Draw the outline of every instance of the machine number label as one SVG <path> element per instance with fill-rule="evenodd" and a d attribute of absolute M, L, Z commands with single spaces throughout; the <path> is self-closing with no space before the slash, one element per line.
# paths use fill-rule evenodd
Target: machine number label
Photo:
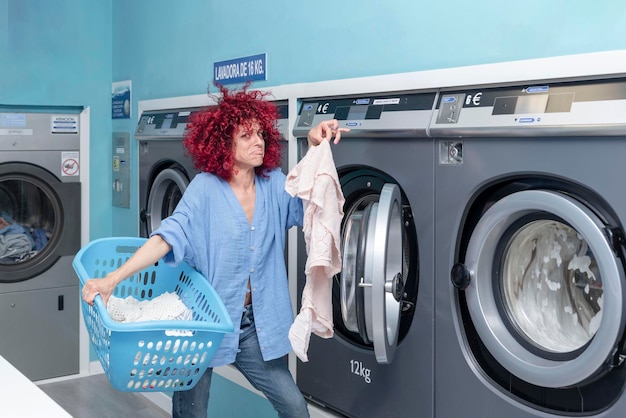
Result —
<path fill-rule="evenodd" d="M 371 373 L 370 369 L 364 366 L 363 362 L 356 360 L 350 360 L 350 372 L 355 375 L 361 377 L 367 384 L 371 383 L 371 379 L 370 377 Z"/>

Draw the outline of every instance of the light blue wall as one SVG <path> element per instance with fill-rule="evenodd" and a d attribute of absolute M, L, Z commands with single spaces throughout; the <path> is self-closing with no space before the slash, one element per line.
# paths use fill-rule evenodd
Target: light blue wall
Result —
<path fill-rule="evenodd" d="M 112 27 L 111 0 L 101 0 L 94 2 L 79 0 L 50 1 L 46 0 L 0 0 L 0 104 L 10 105 L 63 106 L 91 107 L 91 237 L 109 236 L 111 232 L 111 209 L 109 204 L 111 192 L 110 179 L 106 174 L 110 166 L 111 143 L 111 62 L 112 48 L 111 33 Z"/>
<path fill-rule="evenodd" d="M 621 0 L 600 0 L 592 4 L 586 0 L 530 0 L 508 3 L 496 0 L 482 0 L 471 2 L 460 0 L 437 1 L 391 0 L 383 3 L 364 0 L 320 0 L 302 3 L 288 0 L 244 1 L 171 0 L 114 0 L 114 34 L 126 33 L 121 44 L 115 43 L 114 75 L 120 70 L 128 75 L 142 75 L 143 99 L 200 93 L 211 79 L 213 62 L 264 52 L 268 53 L 268 85 L 286 84 L 394 73 L 624 48 L 626 44 L 622 31 L 626 18 L 626 8 Z"/>
<path fill-rule="evenodd" d="M 91 167 L 90 224 L 90 238 L 112 236 L 111 187 L 110 169 L 111 165 L 111 105 L 112 7 L 111 0 L 100 0 L 96 2 L 87 2 L 80 0 L 51 1 L 47 0 L 0 0 L 0 105 L 65 106 L 90 107 L 90 163 Z M 83 164 L 88 158 L 84 153 L 81 159 Z M 91 349 L 91 358 L 96 360 L 95 353 Z"/>
<path fill-rule="evenodd" d="M 273 418 L 277 416 L 271 405 L 267 400 L 244 389 L 229 380 L 218 375 L 214 374 L 212 379 L 210 399 L 208 414 L 209 417 L 238 417 Z"/>
<path fill-rule="evenodd" d="M 4 53 L 8 47 L 8 0 L 1 0 L 0 3 L 0 56 L 3 60 L 5 58 Z"/>
<path fill-rule="evenodd" d="M 114 235 L 134 235 L 138 229 L 137 174 L 137 147 L 131 137 L 132 182 L 130 210 L 111 206 L 111 132 L 117 131 L 133 132 L 137 121 L 137 101 L 149 99 L 205 93 L 212 79 L 213 62 L 267 52 L 268 80 L 254 85 L 259 87 L 405 72 L 626 48 L 626 10 L 623 0 L 527 0 L 523 2 L 504 2 L 500 0 L 444 1 L 390 0 L 386 2 L 359 0 L 301 2 L 289 0 L 242 0 L 222 1 L 200 0 L 0 0 L 0 104 L 21 105 L 77 105 L 91 108 L 91 238 Z M 217 378 L 211 407 L 218 416 L 224 416 L 234 398 L 239 404 L 262 405 L 249 414 L 261 418 L 273 415 L 267 403 L 222 379 Z M 133 80 L 132 118 L 128 120 L 111 120 L 111 81 Z"/>

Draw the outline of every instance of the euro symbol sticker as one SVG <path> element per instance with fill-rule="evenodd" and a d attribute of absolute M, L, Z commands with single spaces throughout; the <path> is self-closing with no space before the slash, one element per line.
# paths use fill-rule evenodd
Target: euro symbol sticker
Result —
<path fill-rule="evenodd" d="M 479 92 L 475 94 L 472 100 L 473 105 L 478 106 L 480 105 L 480 101 L 482 96 L 482 92 Z"/>

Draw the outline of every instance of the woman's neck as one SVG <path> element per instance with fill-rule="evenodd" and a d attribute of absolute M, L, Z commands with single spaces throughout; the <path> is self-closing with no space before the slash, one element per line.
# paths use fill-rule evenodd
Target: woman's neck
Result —
<path fill-rule="evenodd" d="M 245 214 L 249 224 L 251 224 L 254 212 L 254 207 L 256 196 L 255 179 L 254 170 L 247 172 L 243 172 L 241 171 L 232 177 L 229 183 L 241 206 Z"/>
<path fill-rule="evenodd" d="M 228 182 L 233 189 L 244 191 L 249 191 L 254 189 L 255 185 L 255 172 L 253 168 L 249 170 L 239 170 L 234 173 L 231 178 Z"/>

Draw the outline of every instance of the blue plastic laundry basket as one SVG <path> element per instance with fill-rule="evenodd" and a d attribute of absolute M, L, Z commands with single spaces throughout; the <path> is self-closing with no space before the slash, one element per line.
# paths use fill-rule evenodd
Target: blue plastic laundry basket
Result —
<path fill-rule="evenodd" d="M 210 361 L 220 345 L 225 333 L 233 332 L 234 327 L 223 303 L 206 279 L 184 262 L 173 268 L 161 261 L 140 272 L 119 284 L 113 294 L 121 298 L 132 296 L 138 300 L 148 300 L 167 292 L 175 292 L 186 306 L 193 311 L 193 321 L 179 321 L 175 320 L 121 323 L 112 320 L 101 298 L 97 296 L 93 307 L 82 301 L 82 310 L 87 330 L 100 362 L 112 386 L 121 391 L 142 392 L 174 391 L 191 389 L 206 370 Z M 125 262 L 145 242 L 146 238 L 124 237 L 96 239 L 78 251 L 73 261 L 73 266 L 80 280 L 81 288 L 89 278 L 102 278 Z"/>

